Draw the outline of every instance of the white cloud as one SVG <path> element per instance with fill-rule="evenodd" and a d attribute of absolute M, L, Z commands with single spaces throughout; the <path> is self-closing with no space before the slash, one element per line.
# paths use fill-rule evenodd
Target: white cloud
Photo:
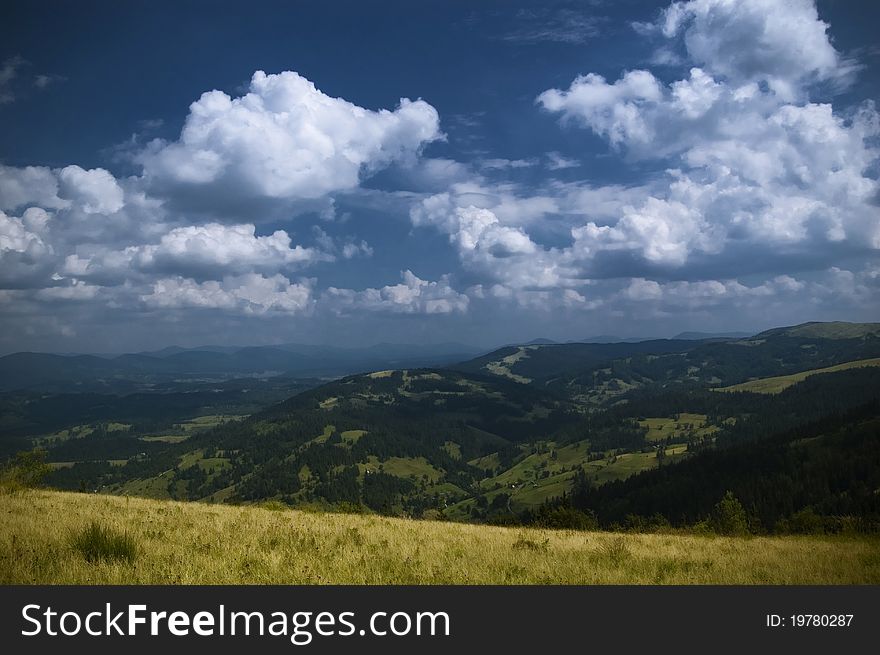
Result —
<path fill-rule="evenodd" d="M 534 159 L 515 159 L 515 160 L 504 158 L 491 158 L 489 159 L 480 159 L 477 163 L 480 168 L 486 170 L 503 170 L 529 168 L 538 165 L 538 160 Z"/>
<path fill-rule="evenodd" d="M 50 219 L 44 210 L 37 208 L 28 208 L 21 217 L 10 216 L 0 210 L 0 286 L 8 288 L 38 284 L 50 273 L 55 253 L 50 243 L 46 241 L 47 225 Z"/>
<path fill-rule="evenodd" d="M 547 163 L 547 168 L 550 170 L 560 170 L 574 168 L 580 166 L 580 162 L 576 159 L 568 158 L 558 152 L 553 151 L 546 153 Z"/>
<path fill-rule="evenodd" d="M 699 68 L 692 68 L 690 72 L 690 78 L 686 80 L 681 80 L 672 84 L 672 108 L 679 111 L 689 119 L 696 119 L 704 115 L 722 95 L 722 85 L 716 82 L 712 78 Z"/>
<path fill-rule="evenodd" d="M 344 259 L 350 259 L 361 256 L 366 257 L 371 257 L 373 254 L 373 249 L 366 241 L 362 240 L 359 242 L 353 241 L 343 244 L 341 249 L 341 253 Z"/>
<path fill-rule="evenodd" d="M 562 113 L 565 118 L 583 123 L 615 145 L 631 142 L 646 143 L 653 139 L 655 131 L 639 109 L 646 103 L 655 103 L 661 100 L 663 93 L 660 83 L 649 71 L 636 70 L 625 73 L 622 78 L 609 85 L 603 76 L 591 73 L 575 79 L 567 91 L 551 89 L 541 94 L 536 101 L 548 111 Z"/>
<path fill-rule="evenodd" d="M 45 302 L 66 301 L 73 302 L 77 302 L 93 300 L 101 290 L 100 286 L 89 284 L 81 280 L 72 280 L 69 284 L 62 286 L 44 288 L 37 291 L 33 296 L 38 300 Z"/>
<path fill-rule="evenodd" d="M 482 209 L 490 209 L 503 225 L 523 226 L 539 221 L 548 215 L 557 213 L 560 209 L 559 200 L 551 195 L 541 195 L 521 196 L 516 194 L 513 186 L 497 185 L 487 185 L 481 180 L 452 184 L 449 190 L 422 198 L 410 208 L 410 218 L 414 226 L 434 226 L 449 234 L 457 232 L 459 224 L 457 209 L 472 207 Z"/>
<path fill-rule="evenodd" d="M 156 182 L 183 185 L 215 185 L 232 189 L 244 196 L 279 198 L 318 198 L 328 193 L 357 187 L 361 176 L 375 171 L 393 162 L 412 158 L 424 144 L 441 138 L 437 111 L 425 101 L 402 99 L 396 110 L 369 111 L 343 99 L 325 95 L 310 81 L 291 71 L 270 76 L 258 70 L 253 76 L 248 94 L 235 99 L 218 90 L 205 93 L 192 106 L 179 140 L 171 143 L 156 141 L 140 156 L 147 176 Z"/>
<path fill-rule="evenodd" d="M 358 240 L 350 237 L 344 240 L 335 239 L 318 226 L 314 226 L 312 230 L 315 236 L 315 241 L 322 251 L 327 254 L 328 259 L 332 259 L 334 255 L 340 255 L 344 259 L 352 259 L 356 257 L 371 257 L 373 254 L 373 248 L 364 240 Z"/>
<path fill-rule="evenodd" d="M 291 238 L 285 230 L 278 230 L 267 236 L 255 236 L 255 228 L 253 224 L 226 225 L 210 223 L 204 225 L 175 228 L 163 236 L 158 244 L 139 247 L 133 257 L 136 264 L 142 268 L 206 267 L 233 270 L 251 270 L 255 268 L 278 268 L 293 265 L 302 265 L 332 258 L 322 252 L 297 245 L 291 248 Z"/>
<path fill-rule="evenodd" d="M 831 44 L 827 34 L 828 25 L 820 20 L 813 0 L 788 0 L 784 2 L 769 0 L 693 0 L 688 2 L 674 2 L 664 13 L 662 32 L 669 38 L 682 35 L 689 58 L 715 75 L 724 76 L 734 85 L 757 81 L 766 81 L 776 93 L 788 101 L 797 96 L 802 85 L 811 81 L 845 77 L 851 73 L 851 65 L 843 60 Z"/>
<path fill-rule="evenodd" d="M 368 288 L 360 291 L 328 287 L 321 301 L 334 311 L 341 314 L 353 311 L 383 312 L 409 314 L 447 314 L 455 312 L 465 312 L 468 307 L 469 299 L 467 295 L 459 293 L 451 287 L 448 277 L 444 276 L 437 281 L 427 281 L 419 278 L 407 269 L 401 273 L 402 283 L 378 288 Z"/>
<path fill-rule="evenodd" d="M 46 212 L 38 208 L 30 208 L 20 218 L 9 216 L 0 210 L 0 253 L 18 253 L 26 256 L 30 259 L 36 260 L 52 249 L 44 242 L 38 232 L 45 232 L 45 226 L 48 219 Z"/>
<path fill-rule="evenodd" d="M 61 197 L 70 200 L 87 214 L 112 214 L 120 210 L 124 205 L 124 196 L 123 191 L 112 174 L 106 170 L 100 168 L 85 170 L 78 166 L 72 165 L 59 170 L 58 177 Z"/>
<path fill-rule="evenodd" d="M 636 251 L 649 262 L 657 264 L 679 266 L 684 264 L 692 250 L 698 249 L 704 252 L 714 252 L 719 246 L 718 240 L 712 238 L 711 227 L 704 224 L 700 213 L 687 204 L 674 200 L 664 200 L 650 197 L 639 207 L 626 207 L 620 220 L 614 226 L 599 226 L 592 222 L 580 228 L 573 229 L 572 234 L 575 240 L 574 251 L 583 258 L 590 259 L 600 250 Z"/>
<path fill-rule="evenodd" d="M 180 277 L 163 278 L 153 283 L 151 292 L 140 297 L 148 307 L 160 309 L 218 309 L 246 315 L 264 315 L 269 313 L 296 314 L 310 311 L 313 304 L 312 290 L 313 284 L 310 280 L 294 283 L 280 274 L 268 277 L 253 273 L 224 277 L 222 281 L 211 280 L 199 283 L 192 279 Z"/>
<path fill-rule="evenodd" d="M 65 276 L 96 279 L 108 284 L 113 282 L 118 283 L 137 274 L 164 274 L 173 273 L 201 278 L 219 279 L 226 276 L 251 272 L 271 272 L 302 267 L 321 261 L 332 261 L 335 257 L 331 252 L 292 244 L 291 238 L 285 230 L 278 230 L 269 235 L 256 236 L 254 224 L 225 225 L 216 223 L 175 228 L 162 235 L 158 243 L 126 247 L 120 250 L 80 247 L 78 252 L 67 256 L 61 271 Z"/>
<path fill-rule="evenodd" d="M 30 166 L 21 168 L 0 165 L 0 209 L 8 211 L 19 207 L 35 205 L 51 209 L 64 207 L 70 204 L 58 197 L 58 183 L 57 178 L 50 168 Z"/>
<path fill-rule="evenodd" d="M 617 216 L 573 227 L 574 258 L 587 262 L 608 251 L 633 252 L 648 264 L 681 268 L 696 256 L 707 257 L 727 252 L 766 251 L 781 248 L 823 261 L 827 243 L 842 244 L 850 250 L 880 247 L 880 222 L 875 201 L 880 188 L 873 170 L 879 155 L 876 138 L 880 133 L 880 118 L 871 102 L 847 117 L 835 113 L 831 105 L 809 102 L 809 90 L 816 80 L 840 79 L 853 68 L 836 53 L 811 2 L 730 2 L 719 0 L 697 0 L 671 5 L 664 15 L 663 31 L 670 37 L 683 33 L 692 67 L 688 77 L 663 86 L 650 71 L 629 71 L 611 85 L 595 74 L 576 77 L 568 90 L 549 89 L 537 98 L 543 107 L 592 130 L 630 158 L 669 162 L 665 187 L 658 183 L 639 200 L 626 204 Z"/>
<path fill-rule="evenodd" d="M 462 251 L 484 251 L 496 257 L 503 257 L 518 254 L 530 254 L 536 251 L 536 246 L 524 232 L 519 227 L 510 227 L 502 225 L 494 213 L 488 210 L 471 206 L 463 208 L 457 208 L 455 212 L 458 224 L 456 230 L 450 236 Z"/>
<path fill-rule="evenodd" d="M 533 222 L 551 208 L 556 210 L 558 205 L 549 199 L 537 198 L 521 200 L 505 192 L 496 195 L 476 186 L 462 186 L 454 193 L 444 193 L 426 198 L 411 208 L 411 219 L 414 226 L 433 226 L 449 236 L 450 243 L 454 245 L 461 261 L 466 268 L 514 288 L 537 287 L 549 287 L 561 284 L 571 275 L 558 251 L 544 249 L 534 242 L 520 224 Z M 480 202 L 483 206 L 465 203 Z"/>
<path fill-rule="evenodd" d="M 867 296 L 864 280 L 868 272 L 856 274 L 833 267 L 820 273 L 811 280 L 797 278 L 786 274 L 774 276 L 752 285 L 748 285 L 736 279 L 660 282 L 643 278 L 633 278 L 612 300 L 652 305 L 665 311 L 688 310 L 717 307 L 769 307 L 773 304 L 797 302 L 810 303 L 825 303 L 846 294 L 852 298 Z"/>

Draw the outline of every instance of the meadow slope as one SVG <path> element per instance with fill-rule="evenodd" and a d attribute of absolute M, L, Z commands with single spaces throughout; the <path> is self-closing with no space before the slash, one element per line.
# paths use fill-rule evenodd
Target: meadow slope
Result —
<path fill-rule="evenodd" d="M 670 534 L 625 534 L 493 527 L 389 518 L 372 515 L 332 514 L 47 491 L 27 490 L 0 494 L 0 584 L 247 584 L 252 583 L 313 584 L 880 584 L 880 542 L 877 538 L 847 537 L 773 537 L 735 538 Z M 71 536 L 93 522 L 129 533 L 138 547 L 133 562 L 89 562 L 73 547 Z"/>
<path fill-rule="evenodd" d="M 767 394 L 777 394 L 794 385 L 814 375 L 821 375 L 863 367 L 880 367 L 880 358 L 873 358 L 848 362 L 824 368 L 812 369 L 789 375 L 761 378 L 725 387 L 714 388 L 715 391 L 726 392 L 747 392 Z"/>

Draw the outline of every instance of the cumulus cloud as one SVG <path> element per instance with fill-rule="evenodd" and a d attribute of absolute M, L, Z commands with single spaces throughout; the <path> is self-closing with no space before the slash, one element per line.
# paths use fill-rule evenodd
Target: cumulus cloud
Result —
<path fill-rule="evenodd" d="M 72 165 L 59 170 L 58 177 L 61 198 L 70 200 L 82 208 L 86 214 L 111 214 L 120 210 L 124 204 L 124 196 L 121 188 L 114 177 L 109 171 L 100 168 L 89 170 L 85 170 L 78 166 Z"/>
<path fill-rule="evenodd" d="M 344 239 L 335 239 L 328 234 L 320 226 L 314 226 L 312 230 L 314 234 L 316 243 L 323 252 L 321 256 L 325 256 L 329 261 L 340 255 L 344 259 L 352 259 L 358 257 L 371 257 L 373 254 L 373 248 L 364 240 L 358 240 L 352 237 L 348 237 Z"/>
<path fill-rule="evenodd" d="M 49 219 L 48 213 L 38 208 L 28 208 L 21 217 L 10 216 L 0 210 L 0 285 L 7 288 L 14 288 L 24 285 L 30 285 L 36 280 L 46 275 L 51 265 L 49 259 L 54 254 L 51 245 L 44 240 Z"/>
<path fill-rule="evenodd" d="M 253 273 L 236 276 L 228 276 L 219 281 L 211 280 L 200 282 L 179 276 L 160 279 L 153 284 L 151 292 L 140 297 L 149 308 L 164 309 L 217 309 L 245 315 L 265 315 L 270 313 L 297 314 L 310 311 L 313 305 L 312 282 L 308 280 L 294 283 L 280 274 L 268 277 Z"/>
<path fill-rule="evenodd" d="M 196 268 L 235 270 L 274 269 L 294 265 L 301 265 L 332 258 L 328 255 L 314 249 L 297 245 L 291 248 L 291 238 L 285 230 L 278 230 L 267 236 L 255 236 L 255 227 L 252 223 L 228 226 L 214 223 L 204 225 L 175 228 L 162 237 L 159 243 L 138 248 L 133 258 L 138 266 L 145 269 Z"/>
<path fill-rule="evenodd" d="M 470 183 L 454 185 L 449 191 L 424 198 L 411 207 L 410 216 L 413 226 L 434 228 L 447 235 L 465 269 L 510 289 L 534 289 L 556 287 L 576 287 L 584 284 L 589 275 L 582 264 L 601 250 L 623 250 L 636 247 L 640 232 L 647 238 L 652 230 L 636 217 L 620 225 L 616 231 L 593 223 L 592 227 L 601 233 L 604 247 L 587 246 L 583 239 L 585 214 L 607 223 L 617 222 L 625 211 L 635 212 L 632 206 L 643 201 L 649 189 L 642 187 L 595 187 L 581 183 L 554 183 L 536 195 L 519 195 L 512 186 Z M 670 225 L 668 239 L 683 239 L 678 226 Z M 658 254 L 671 248 L 658 244 L 655 250 Z M 627 223 L 634 234 L 623 234 Z M 541 237 L 548 238 L 554 243 L 548 244 Z"/>
<path fill-rule="evenodd" d="M 652 307 L 655 311 L 671 313 L 685 311 L 740 308 L 754 311 L 761 308 L 788 307 L 801 303 L 804 310 L 841 301 L 854 305 L 877 297 L 876 269 L 868 267 L 858 272 L 831 267 L 807 278 L 786 274 L 773 276 L 756 283 L 746 284 L 736 278 L 711 280 L 660 282 L 643 278 L 633 278 L 618 292 L 609 299 L 609 304 L 634 303 L 644 307 Z"/>
<path fill-rule="evenodd" d="M 403 314 L 447 314 L 467 311 L 469 300 L 467 295 L 457 292 L 451 287 L 449 278 L 445 276 L 436 281 L 425 281 L 408 270 L 401 272 L 402 283 L 378 288 L 368 288 L 360 291 L 330 287 L 326 291 L 322 300 L 327 306 L 337 313 L 348 313 L 353 311 L 384 312 Z"/>
<path fill-rule="evenodd" d="M 574 244 L 573 250 L 580 256 L 588 260 L 601 250 L 637 251 L 647 262 L 677 266 L 683 265 L 692 251 L 698 249 L 704 252 L 718 251 L 719 243 L 713 236 L 712 226 L 706 225 L 698 210 L 678 200 L 664 200 L 650 197 L 639 207 L 625 206 L 621 219 L 613 226 L 599 226 L 592 222 L 582 227 L 573 229 Z"/>
<path fill-rule="evenodd" d="M 488 210 L 471 206 L 463 208 L 457 208 L 455 214 L 457 221 L 456 231 L 450 236 L 462 251 L 485 251 L 495 257 L 504 257 L 517 254 L 529 254 L 535 252 L 536 246 L 521 228 L 502 225 L 494 213 Z"/>
<path fill-rule="evenodd" d="M 118 284 L 135 274 L 164 274 L 173 273 L 203 279 L 218 279 L 224 276 L 249 272 L 273 272 L 304 267 L 320 261 L 334 261 L 335 255 L 321 249 L 292 245 L 291 237 L 285 230 L 277 230 L 270 235 L 256 236 L 254 224 L 227 225 L 215 223 L 208 224 L 175 228 L 162 235 L 158 243 L 127 247 L 119 250 L 80 248 L 78 252 L 67 256 L 61 269 L 62 275 L 99 280 L 106 284 Z"/>
<path fill-rule="evenodd" d="M 567 265 L 569 258 L 559 249 L 546 248 L 535 242 L 526 230 L 526 226 L 539 224 L 544 216 L 552 212 L 558 212 L 566 205 L 567 199 L 538 196 L 527 198 L 516 197 L 509 189 L 490 188 L 473 184 L 455 186 L 453 191 L 429 196 L 411 208 L 410 217 L 414 226 L 430 226 L 446 234 L 454 247 L 462 264 L 469 270 L 512 288 L 545 288 L 559 285 L 568 286 L 577 273 Z"/>
<path fill-rule="evenodd" d="M 402 99 L 395 110 L 370 111 L 345 100 L 324 95 L 313 83 L 294 72 L 268 75 L 258 70 L 253 76 L 248 93 L 235 99 L 218 90 L 205 93 L 194 103 L 178 140 L 173 142 L 154 141 L 140 157 L 146 175 L 157 184 L 224 187 L 249 197 L 288 198 L 317 198 L 332 192 L 355 188 L 362 177 L 393 162 L 413 157 L 424 144 L 441 138 L 437 111 L 425 101 Z"/>
<path fill-rule="evenodd" d="M 594 73 L 576 78 L 567 90 L 549 89 L 536 99 L 543 108 L 596 133 L 627 158 L 661 162 L 668 167 L 666 185 L 623 207 L 615 220 L 591 220 L 572 229 L 573 257 L 589 262 L 612 252 L 636 254 L 647 265 L 679 269 L 694 260 L 740 252 L 795 253 L 823 264 L 828 243 L 854 251 L 880 248 L 880 224 L 876 202 L 880 187 L 872 170 L 880 156 L 876 139 L 880 132 L 880 120 L 873 104 L 867 101 L 856 112 L 836 113 L 831 104 L 810 102 L 810 90 L 817 82 L 841 79 L 852 72 L 852 65 L 834 49 L 812 2 L 694 0 L 670 5 L 656 29 L 670 39 L 682 38 L 691 68 L 688 77 L 665 85 L 647 70 L 628 71 L 612 84 Z M 731 263 L 736 259 L 726 255 L 717 261 Z"/>
<path fill-rule="evenodd" d="M 52 170 L 46 167 L 15 167 L 0 165 L 0 209 L 7 211 L 30 205 L 46 208 L 59 208 L 67 206 L 67 202 L 58 197 L 58 182 L 57 177 Z"/>
<path fill-rule="evenodd" d="M 79 302 L 93 300 L 101 290 L 101 286 L 90 284 L 82 280 L 71 280 L 68 284 L 40 289 L 33 295 L 37 300 L 45 302 Z"/>
<path fill-rule="evenodd" d="M 650 72 L 642 70 L 628 71 L 618 80 L 609 85 L 601 75 L 592 73 L 577 77 L 572 83 L 568 90 L 551 89 L 542 93 L 537 100 L 547 111 L 562 113 L 565 118 L 583 123 L 615 145 L 631 142 L 648 143 L 654 138 L 655 130 L 639 108 L 644 105 L 661 101 L 663 93 L 660 83 Z"/>
<path fill-rule="evenodd" d="M 828 24 L 820 20 L 813 0 L 789 0 L 785 2 L 766 0 L 694 0 L 686 2 L 675 2 L 664 11 L 661 30 L 667 38 L 682 36 L 689 58 L 713 74 L 725 77 L 734 85 L 763 81 L 787 101 L 797 97 L 806 82 L 846 78 L 852 71 L 852 64 L 844 60 L 831 44 L 827 34 Z"/>

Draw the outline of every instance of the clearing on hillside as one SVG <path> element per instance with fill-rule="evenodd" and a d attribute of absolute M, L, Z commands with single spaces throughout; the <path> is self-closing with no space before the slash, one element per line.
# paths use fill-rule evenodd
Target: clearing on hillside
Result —
<path fill-rule="evenodd" d="M 768 394 L 776 394 L 802 381 L 811 376 L 842 371 L 855 368 L 880 366 L 880 358 L 872 358 L 848 362 L 824 368 L 807 370 L 795 374 L 758 379 L 730 386 L 714 389 L 723 392 L 737 392 L 741 391 Z"/>

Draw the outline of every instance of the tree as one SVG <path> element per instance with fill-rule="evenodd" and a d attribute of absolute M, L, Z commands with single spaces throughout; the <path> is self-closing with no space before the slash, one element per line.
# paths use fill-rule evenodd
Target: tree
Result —
<path fill-rule="evenodd" d="M 740 535 L 749 533 L 749 524 L 747 515 L 741 503 L 732 492 L 728 490 L 723 497 L 715 506 L 713 511 L 711 523 L 716 532 L 725 535 Z"/>
<path fill-rule="evenodd" d="M 38 486 L 53 469 L 45 462 L 47 451 L 41 447 L 28 451 L 20 451 L 15 456 L 4 468 L 0 477 L 3 484 L 14 488 Z"/>

